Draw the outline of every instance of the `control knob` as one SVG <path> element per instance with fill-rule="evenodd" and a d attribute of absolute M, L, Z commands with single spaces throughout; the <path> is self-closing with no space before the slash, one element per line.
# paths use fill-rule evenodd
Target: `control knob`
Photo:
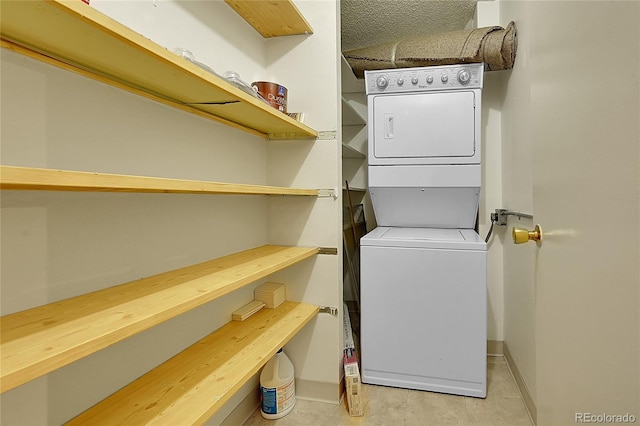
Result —
<path fill-rule="evenodd" d="M 404 83 L 404 79 L 403 77 L 399 77 L 397 80 L 397 84 L 400 86 L 402 86 Z"/>
<path fill-rule="evenodd" d="M 465 68 L 462 68 L 458 73 L 457 77 L 459 82 L 464 85 L 469 83 L 471 78 L 471 74 L 469 70 Z"/>
<path fill-rule="evenodd" d="M 383 89 L 387 87 L 389 82 L 387 77 L 383 75 L 377 77 L 376 82 L 377 87 L 381 89 Z"/>
<path fill-rule="evenodd" d="M 442 83 L 447 83 L 448 79 L 448 75 L 447 74 L 443 74 L 442 73 L 441 78 Z"/>
<path fill-rule="evenodd" d="M 426 78 L 426 80 L 428 84 L 432 84 L 433 82 L 433 77 L 432 75 L 428 75 Z"/>
<path fill-rule="evenodd" d="M 412 84 L 416 85 L 418 82 L 418 77 L 414 76 L 413 76 L 411 80 Z"/>

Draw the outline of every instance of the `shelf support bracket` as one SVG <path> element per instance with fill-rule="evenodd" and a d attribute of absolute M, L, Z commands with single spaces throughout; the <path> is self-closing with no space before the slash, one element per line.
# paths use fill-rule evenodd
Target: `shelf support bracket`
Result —
<path fill-rule="evenodd" d="M 317 139 L 320 140 L 336 140 L 337 136 L 337 131 L 333 130 L 327 130 L 321 131 L 323 130 L 319 131 L 318 130 L 318 135 Z"/>
<path fill-rule="evenodd" d="M 334 199 L 335 200 L 338 198 L 336 189 L 319 189 L 318 192 L 318 197 L 330 197 Z"/>
<path fill-rule="evenodd" d="M 331 316 L 337 317 L 338 315 L 338 309 L 335 307 L 324 306 L 320 306 L 319 309 L 319 313 L 323 313 L 333 315 Z"/>
<path fill-rule="evenodd" d="M 333 247 L 319 247 L 319 249 L 318 254 L 331 255 L 337 255 L 338 253 L 337 248 Z"/>

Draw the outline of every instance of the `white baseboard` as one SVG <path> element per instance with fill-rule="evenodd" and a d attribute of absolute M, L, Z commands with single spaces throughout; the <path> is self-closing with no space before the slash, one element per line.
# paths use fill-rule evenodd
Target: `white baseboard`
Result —
<path fill-rule="evenodd" d="M 337 384 L 296 379 L 296 399 L 308 400 L 339 404 L 342 394 L 341 389 L 343 389 L 344 383 Z M 260 396 L 257 387 L 255 392 L 250 392 L 231 412 L 220 424 L 222 426 L 235 426 L 243 424 L 255 411 L 260 405 Z"/>
<path fill-rule="evenodd" d="M 487 343 L 487 355 L 490 356 L 502 356 L 504 355 L 503 348 L 503 341 L 488 340 Z"/>
<path fill-rule="evenodd" d="M 296 397 L 303 400 L 309 400 L 339 404 L 344 392 L 344 381 L 337 385 L 332 383 L 319 382 L 299 379 L 296 382 Z M 506 344 L 502 341 L 489 340 L 487 343 L 487 356 L 504 356 L 510 368 L 522 395 L 530 415 L 535 423 L 535 405 L 509 352 Z M 253 414 L 260 404 L 260 396 L 257 388 L 255 392 L 250 392 L 219 425 L 224 426 L 235 426 L 243 423 Z"/>
<path fill-rule="evenodd" d="M 521 394 L 527 410 L 534 424 L 537 424 L 537 410 L 533 399 L 519 370 L 515 361 L 511 355 L 506 342 L 504 342 L 503 346 L 505 359 L 510 370 L 515 380 L 517 386 Z"/>

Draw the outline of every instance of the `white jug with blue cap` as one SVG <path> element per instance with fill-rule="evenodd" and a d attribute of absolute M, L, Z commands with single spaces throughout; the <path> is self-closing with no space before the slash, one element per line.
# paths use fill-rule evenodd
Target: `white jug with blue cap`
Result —
<path fill-rule="evenodd" d="M 295 393 L 294 366 L 281 348 L 273 358 L 269 360 L 263 369 L 260 376 L 261 401 L 261 414 L 266 419 L 278 419 L 288 414 L 294 407 L 296 402 Z"/>

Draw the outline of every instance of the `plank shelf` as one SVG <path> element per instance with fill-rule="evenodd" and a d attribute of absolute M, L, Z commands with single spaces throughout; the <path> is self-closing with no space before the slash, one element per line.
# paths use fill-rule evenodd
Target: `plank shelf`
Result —
<path fill-rule="evenodd" d="M 263 367 L 270 358 L 310 321 L 317 315 L 319 309 L 316 305 L 287 301 L 275 309 L 264 309 L 243 322 L 232 321 L 105 399 L 70 421 L 66 425 L 79 425 L 94 424 L 97 418 L 101 424 L 135 425 L 146 424 L 202 424 L 226 402 L 234 393 Z"/>
<path fill-rule="evenodd" d="M 342 125 L 356 125 L 361 126 L 366 125 L 367 120 L 366 99 L 364 105 L 362 105 L 357 102 L 358 98 L 352 94 L 343 94 L 342 99 Z"/>
<path fill-rule="evenodd" d="M 2 368 L 0 372 L 0 393 L 9 390 L 174 317 L 315 255 L 319 252 L 319 248 L 290 247 L 266 245 L 101 290 L 0 317 L 0 351 Z"/>
<path fill-rule="evenodd" d="M 289 0 L 265 1 L 225 0 L 226 3 L 232 8 L 259 33 L 266 38 L 282 36 L 306 34 L 312 34 L 313 30 L 309 24 L 299 11 L 293 2 Z"/>
<path fill-rule="evenodd" d="M 0 189 L 13 190 L 83 191 L 120 192 L 153 193 L 219 194 L 287 195 L 296 196 L 318 196 L 320 190 L 314 189 L 309 189 L 225 183 L 128 175 L 99 173 L 63 170 L 8 166 L 0 166 Z"/>
<path fill-rule="evenodd" d="M 353 158 L 362 159 L 366 158 L 366 155 L 346 143 L 342 142 L 342 157 L 345 158 Z"/>
<path fill-rule="evenodd" d="M 349 191 L 354 192 L 365 192 L 367 191 L 366 188 L 356 187 L 351 187 L 350 185 L 349 190 Z M 345 187 L 342 188 L 343 191 L 347 191 L 347 188 Z"/>
<path fill-rule="evenodd" d="M 256 98 L 235 87 L 222 78 L 203 69 L 114 20 L 81 1 L 46 0 L 3 1 L 0 17 L 0 30 L 3 47 L 177 108 L 271 139 L 305 139 L 318 137 L 317 131 L 295 120 Z M 253 4 L 264 2 L 247 2 Z"/>

